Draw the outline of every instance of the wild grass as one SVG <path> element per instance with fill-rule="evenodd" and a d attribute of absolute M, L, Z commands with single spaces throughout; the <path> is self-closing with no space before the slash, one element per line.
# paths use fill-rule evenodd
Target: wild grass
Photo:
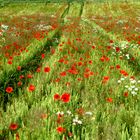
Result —
<path fill-rule="evenodd" d="M 139 54 L 139 39 L 131 38 L 131 41 L 126 40 L 126 37 L 120 33 L 122 27 L 115 25 L 116 20 L 122 12 L 121 20 L 127 20 L 130 15 L 129 33 L 131 37 L 135 29 L 132 23 L 138 22 L 137 17 L 137 10 L 132 13 L 126 12 L 123 8 L 134 10 L 132 9 L 140 6 L 138 4 L 124 3 L 93 4 L 85 3 L 83 8 L 79 3 L 75 2 L 68 7 L 65 5 L 61 5 L 56 12 L 51 20 L 47 21 L 44 26 L 49 23 L 51 25 L 51 29 L 43 39 L 39 36 L 35 36 L 30 40 L 30 44 L 27 48 L 29 53 L 21 52 L 20 59 L 9 65 L 5 60 L 5 56 L 1 53 L 1 63 L 3 70 L 0 78 L 7 76 L 12 77 L 12 79 L 8 78 L 0 85 L 0 92 L 2 99 L 0 111 L 0 139 L 32 140 L 36 139 L 41 140 L 68 140 L 70 139 L 79 140 L 139 140 L 140 136 L 140 119 L 139 115 L 140 105 L 139 100 L 140 86 L 139 65 L 140 67 Z M 41 11 L 46 14 L 51 15 L 45 11 L 45 7 L 37 8 L 31 6 L 26 13 Z M 36 25 L 46 17 L 40 15 L 40 18 L 35 17 L 34 20 L 39 20 L 34 24 Z M 48 5 L 53 14 L 55 12 L 54 7 L 58 5 Z M 29 34 L 34 31 L 32 23 Z M 7 59 L 12 59 L 8 55 Z M 140 35 L 135 32 L 136 36 Z M 93 16 L 96 20 L 92 20 Z M 109 29 L 105 28 L 109 25 Z M 106 21 L 106 24 L 101 23 Z"/>

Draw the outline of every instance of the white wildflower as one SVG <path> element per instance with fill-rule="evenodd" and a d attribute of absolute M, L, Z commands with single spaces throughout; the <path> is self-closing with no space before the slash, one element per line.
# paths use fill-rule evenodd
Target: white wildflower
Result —
<path fill-rule="evenodd" d="M 135 88 L 135 86 L 131 86 L 131 88 Z"/>
<path fill-rule="evenodd" d="M 132 84 L 136 83 L 136 80 L 132 80 L 131 82 Z"/>
<path fill-rule="evenodd" d="M 55 114 L 60 115 L 58 114 L 63 115 L 64 115 L 64 112 L 62 110 L 61 112 L 59 111 Z"/>
<path fill-rule="evenodd" d="M 128 88 L 130 86 L 126 85 L 125 88 Z"/>
<path fill-rule="evenodd" d="M 122 78 L 120 80 L 122 81 L 126 79 Z"/>
<path fill-rule="evenodd" d="M 85 112 L 85 115 L 92 115 L 92 112 Z"/>
<path fill-rule="evenodd" d="M 132 91 L 132 88 L 128 88 L 129 91 Z"/>
<path fill-rule="evenodd" d="M 71 112 L 71 111 L 68 110 L 67 113 L 69 115 L 73 114 Z"/>
<path fill-rule="evenodd" d="M 118 80 L 118 83 L 121 83 L 121 80 Z"/>
<path fill-rule="evenodd" d="M 138 91 L 138 88 L 133 89 L 136 91 Z"/>
<path fill-rule="evenodd" d="M 138 92 L 132 91 L 131 94 L 136 95 L 137 93 Z"/>
<path fill-rule="evenodd" d="M 77 121 L 78 124 L 82 124 L 82 121 L 80 120 Z"/>

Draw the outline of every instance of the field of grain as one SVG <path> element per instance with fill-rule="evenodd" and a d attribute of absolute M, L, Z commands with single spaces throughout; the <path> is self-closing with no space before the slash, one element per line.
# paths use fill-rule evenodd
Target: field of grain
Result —
<path fill-rule="evenodd" d="M 92 2 L 82 0 L 72 2 L 67 0 L 63 2 L 43 2 L 39 3 L 35 2 L 21 2 L 9 3 L 0 7 L 0 140 L 140 140 L 140 2 Z"/>

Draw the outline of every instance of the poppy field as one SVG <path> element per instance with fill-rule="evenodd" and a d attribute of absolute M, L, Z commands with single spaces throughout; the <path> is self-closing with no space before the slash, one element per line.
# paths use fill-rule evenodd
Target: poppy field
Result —
<path fill-rule="evenodd" d="M 12 3 L 0 8 L 0 140 L 140 140 L 140 2 L 102 2 L 104 3 L 96 2 L 80 1 L 69 2 L 49 3 Z"/>

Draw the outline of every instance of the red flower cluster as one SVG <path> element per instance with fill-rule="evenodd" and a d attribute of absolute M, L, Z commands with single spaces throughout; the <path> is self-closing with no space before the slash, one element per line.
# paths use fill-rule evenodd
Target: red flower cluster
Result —
<path fill-rule="evenodd" d="M 68 103 L 70 100 L 70 94 L 69 93 L 65 93 L 61 96 L 61 100 L 66 103 Z"/>
<path fill-rule="evenodd" d="M 120 73 L 125 76 L 128 76 L 128 73 L 124 70 L 120 70 Z"/>
<path fill-rule="evenodd" d="M 45 67 L 44 70 L 44 72 L 47 72 L 45 73 L 50 72 L 50 67 Z"/>
<path fill-rule="evenodd" d="M 121 48 L 117 47 L 115 48 L 116 52 L 119 52 L 121 50 L 119 49 Z"/>
<path fill-rule="evenodd" d="M 31 92 L 35 90 L 35 86 L 31 84 L 29 87 L 29 91 Z"/>
<path fill-rule="evenodd" d="M 10 61 L 9 59 L 8 64 L 11 65 L 12 63 L 11 59 Z"/>
<path fill-rule="evenodd" d="M 37 73 L 38 71 L 38 74 L 41 70 L 41 68 L 39 66 L 36 70 Z"/>
<path fill-rule="evenodd" d="M 66 130 L 66 129 L 60 126 L 56 129 L 59 134 L 60 132 L 60 134 L 65 132 Z"/>
<path fill-rule="evenodd" d="M 43 54 L 41 56 L 43 60 L 45 58 L 45 54 Z"/>
<path fill-rule="evenodd" d="M 129 93 L 128 95 L 128 92 L 124 92 L 124 97 L 128 97 Z"/>
<path fill-rule="evenodd" d="M 54 96 L 54 100 L 60 100 L 60 95 L 56 93 Z"/>
<path fill-rule="evenodd" d="M 19 126 L 15 123 L 11 123 L 9 127 L 10 130 L 16 130 L 18 127 Z"/>
<path fill-rule="evenodd" d="M 33 77 L 30 73 L 29 75 L 28 73 L 27 78 L 32 78 Z"/>
<path fill-rule="evenodd" d="M 110 77 L 108 76 L 104 76 L 102 82 L 103 83 L 107 83 L 108 82 Z"/>
<path fill-rule="evenodd" d="M 107 61 L 105 62 L 107 62 L 111 59 L 109 57 L 103 56 L 99 59 L 103 62 Z"/>
<path fill-rule="evenodd" d="M 64 72 L 66 71 L 62 72 L 61 71 L 60 76 L 66 76 L 66 72 Z"/>
<path fill-rule="evenodd" d="M 21 70 L 21 66 L 18 66 L 17 69 L 19 72 Z"/>
<path fill-rule="evenodd" d="M 11 87 L 7 87 L 6 90 L 7 93 L 9 93 L 13 92 L 13 88 Z"/>
<path fill-rule="evenodd" d="M 70 94 L 68 93 L 61 94 L 63 95 L 61 97 L 60 95 L 56 93 L 54 96 L 54 100 L 61 100 L 66 103 L 68 103 L 70 100 Z"/>
<path fill-rule="evenodd" d="M 109 97 L 110 98 L 106 98 L 106 101 L 110 103 L 114 102 L 113 101 L 113 99 Z"/>

